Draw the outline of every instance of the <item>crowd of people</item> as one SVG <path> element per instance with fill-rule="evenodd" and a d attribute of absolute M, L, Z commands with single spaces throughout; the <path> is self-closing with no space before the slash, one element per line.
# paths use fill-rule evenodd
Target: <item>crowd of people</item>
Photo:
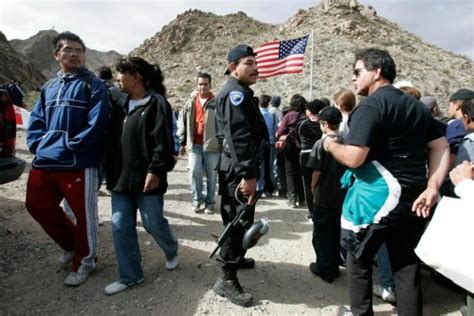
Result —
<path fill-rule="evenodd" d="M 301 94 L 293 94 L 288 106 L 282 106 L 282 97 L 265 94 L 255 97 L 251 86 L 258 81 L 258 69 L 253 48 L 244 44 L 231 48 L 227 56 L 226 82 L 215 96 L 212 92 L 212 75 L 203 71 L 196 76 L 196 89 L 176 118 L 166 97 L 167 93 L 161 68 L 138 57 L 124 57 L 115 66 L 117 86 L 113 82 L 112 71 L 104 66 L 98 70 L 98 77 L 84 67 L 86 47 L 80 37 L 65 31 L 54 39 L 54 56 L 61 68 L 56 77 L 43 85 L 40 96 L 32 112 L 27 133 L 27 146 L 34 156 L 27 186 L 26 209 L 63 251 L 58 263 L 65 269 L 71 261 L 73 267 L 63 284 L 75 287 L 85 282 L 96 266 L 97 228 L 97 195 L 103 178 L 111 194 L 113 239 L 118 267 L 118 278 L 104 288 L 106 295 L 116 294 L 142 282 L 144 278 L 136 228 L 138 209 L 146 232 L 151 234 L 166 256 L 166 270 L 178 268 L 178 241 L 168 221 L 163 215 L 167 186 L 167 174 L 173 170 L 179 155 L 187 155 L 191 197 L 191 211 L 200 214 L 216 213 L 216 189 L 221 197 L 220 212 L 223 224 L 227 225 L 246 207 L 245 215 L 221 246 L 217 259 L 221 272 L 213 287 L 214 292 L 238 305 L 251 306 L 253 297 L 243 289 L 237 277 L 238 270 L 254 268 L 255 260 L 245 257 L 247 249 L 243 240 L 253 222 L 258 195 L 269 199 L 276 195 L 287 200 L 289 209 L 307 208 L 306 218 L 313 223 L 313 244 L 316 260 L 309 265 L 310 272 L 329 283 L 338 278 L 341 265 L 347 268 L 351 312 L 355 315 L 372 315 L 372 293 L 396 304 L 400 315 L 422 315 L 420 264 L 414 251 L 441 192 L 446 195 L 454 194 L 454 186 L 446 175 L 458 165 L 471 168 L 474 155 L 474 91 L 467 89 L 458 90 L 450 97 L 449 114 L 453 122 L 443 122 L 435 117 L 439 111 L 434 96 L 423 95 L 409 82 L 393 85 L 397 73 L 395 62 L 387 51 L 375 48 L 362 49 L 356 52 L 352 78 L 356 94 L 364 98 L 356 105 L 356 95 L 349 89 L 338 90 L 331 100 L 324 98 L 307 101 Z M 372 274 L 374 257 L 378 263 L 380 286 L 373 286 Z M 68 215 L 60 203 L 64 200 L 73 213 Z"/>

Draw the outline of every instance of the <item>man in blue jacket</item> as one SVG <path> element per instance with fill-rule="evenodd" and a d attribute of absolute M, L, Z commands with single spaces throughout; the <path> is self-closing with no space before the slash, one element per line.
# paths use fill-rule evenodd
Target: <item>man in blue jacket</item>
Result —
<path fill-rule="evenodd" d="M 97 234 L 97 169 L 99 158 L 100 145 L 109 120 L 109 102 L 105 84 L 84 67 L 86 46 L 78 36 L 70 32 L 59 33 L 53 41 L 54 47 L 54 56 L 61 68 L 56 77 L 43 85 L 40 96 L 31 114 L 27 135 L 27 144 L 30 151 L 35 155 L 27 184 L 26 207 L 29 212 L 45 231 L 64 251 L 59 260 L 60 267 L 64 268 L 72 260 L 72 270 L 63 283 L 69 286 L 81 285 L 95 267 Z M 75 215 L 76 223 L 71 222 L 59 204 L 64 198 Z"/>

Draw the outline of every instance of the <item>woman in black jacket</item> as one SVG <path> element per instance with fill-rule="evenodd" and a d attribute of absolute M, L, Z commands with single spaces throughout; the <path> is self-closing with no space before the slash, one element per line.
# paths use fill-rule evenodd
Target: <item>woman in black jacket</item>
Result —
<path fill-rule="evenodd" d="M 167 270 L 174 270 L 178 264 L 177 252 L 178 248 L 177 240 L 172 231 L 167 220 L 163 215 L 163 200 L 167 187 L 167 173 L 173 169 L 175 162 L 173 155 L 174 151 L 174 142 L 172 134 L 172 111 L 165 99 L 166 90 L 163 84 L 163 76 L 159 67 L 137 57 L 129 57 L 118 62 L 115 69 L 119 72 L 117 78 L 120 88 L 129 95 L 124 107 L 115 107 L 112 111 L 111 123 L 108 132 L 109 147 L 106 156 L 107 186 L 112 192 L 112 227 L 114 244 L 119 270 L 119 279 L 105 287 L 106 294 L 111 295 L 122 291 L 133 285 L 140 283 L 144 279 L 136 227 L 136 215 L 139 208 L 144 229 L 150 233 L 165 253 Z"/>

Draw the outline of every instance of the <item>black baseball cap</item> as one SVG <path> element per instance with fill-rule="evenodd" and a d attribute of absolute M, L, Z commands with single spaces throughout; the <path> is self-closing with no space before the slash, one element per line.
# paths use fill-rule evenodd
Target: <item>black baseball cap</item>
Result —
<path fill-rule="evenodd" d="M 228 63 L 236 62 L 238 60 L 244 57 L 249 56 L 256 56 L 255 52 L 254 54 L 253 48 L 246 44 L 241 44 L 229 50 L 227 57 Z M 230 73 L 230 69 L 228 68 L 225 73 L 225 75 L 231 74 Z"/>
<path fill-rule="evenodd" d="M 335 107 L 331 106 L 327 106 L 320 110 L 318 114 L 320 121 L 324 121 L 328 123 L 329 124 L 334 125 L 338 124 L 342 122 L 342 115 L 340 111 Z"/>
<path fill-rule="evenodd" d="M 460 100 L 464 100 L 473 99 L 474 97 L 474 91 L 467 89 L 461 89 L 457 91 L 449 98 L 449 102 L 457 101 Z"/>

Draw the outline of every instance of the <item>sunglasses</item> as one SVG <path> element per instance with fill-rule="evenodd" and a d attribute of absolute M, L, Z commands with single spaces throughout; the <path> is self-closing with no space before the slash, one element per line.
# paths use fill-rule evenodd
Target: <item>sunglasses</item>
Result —
<path fill-rule="evenodd" d="M 359 77 L 361 73 L 366 69 L 364 68 L 357 68 L 353 70 L 353 74 L 355 77 Z"/>

